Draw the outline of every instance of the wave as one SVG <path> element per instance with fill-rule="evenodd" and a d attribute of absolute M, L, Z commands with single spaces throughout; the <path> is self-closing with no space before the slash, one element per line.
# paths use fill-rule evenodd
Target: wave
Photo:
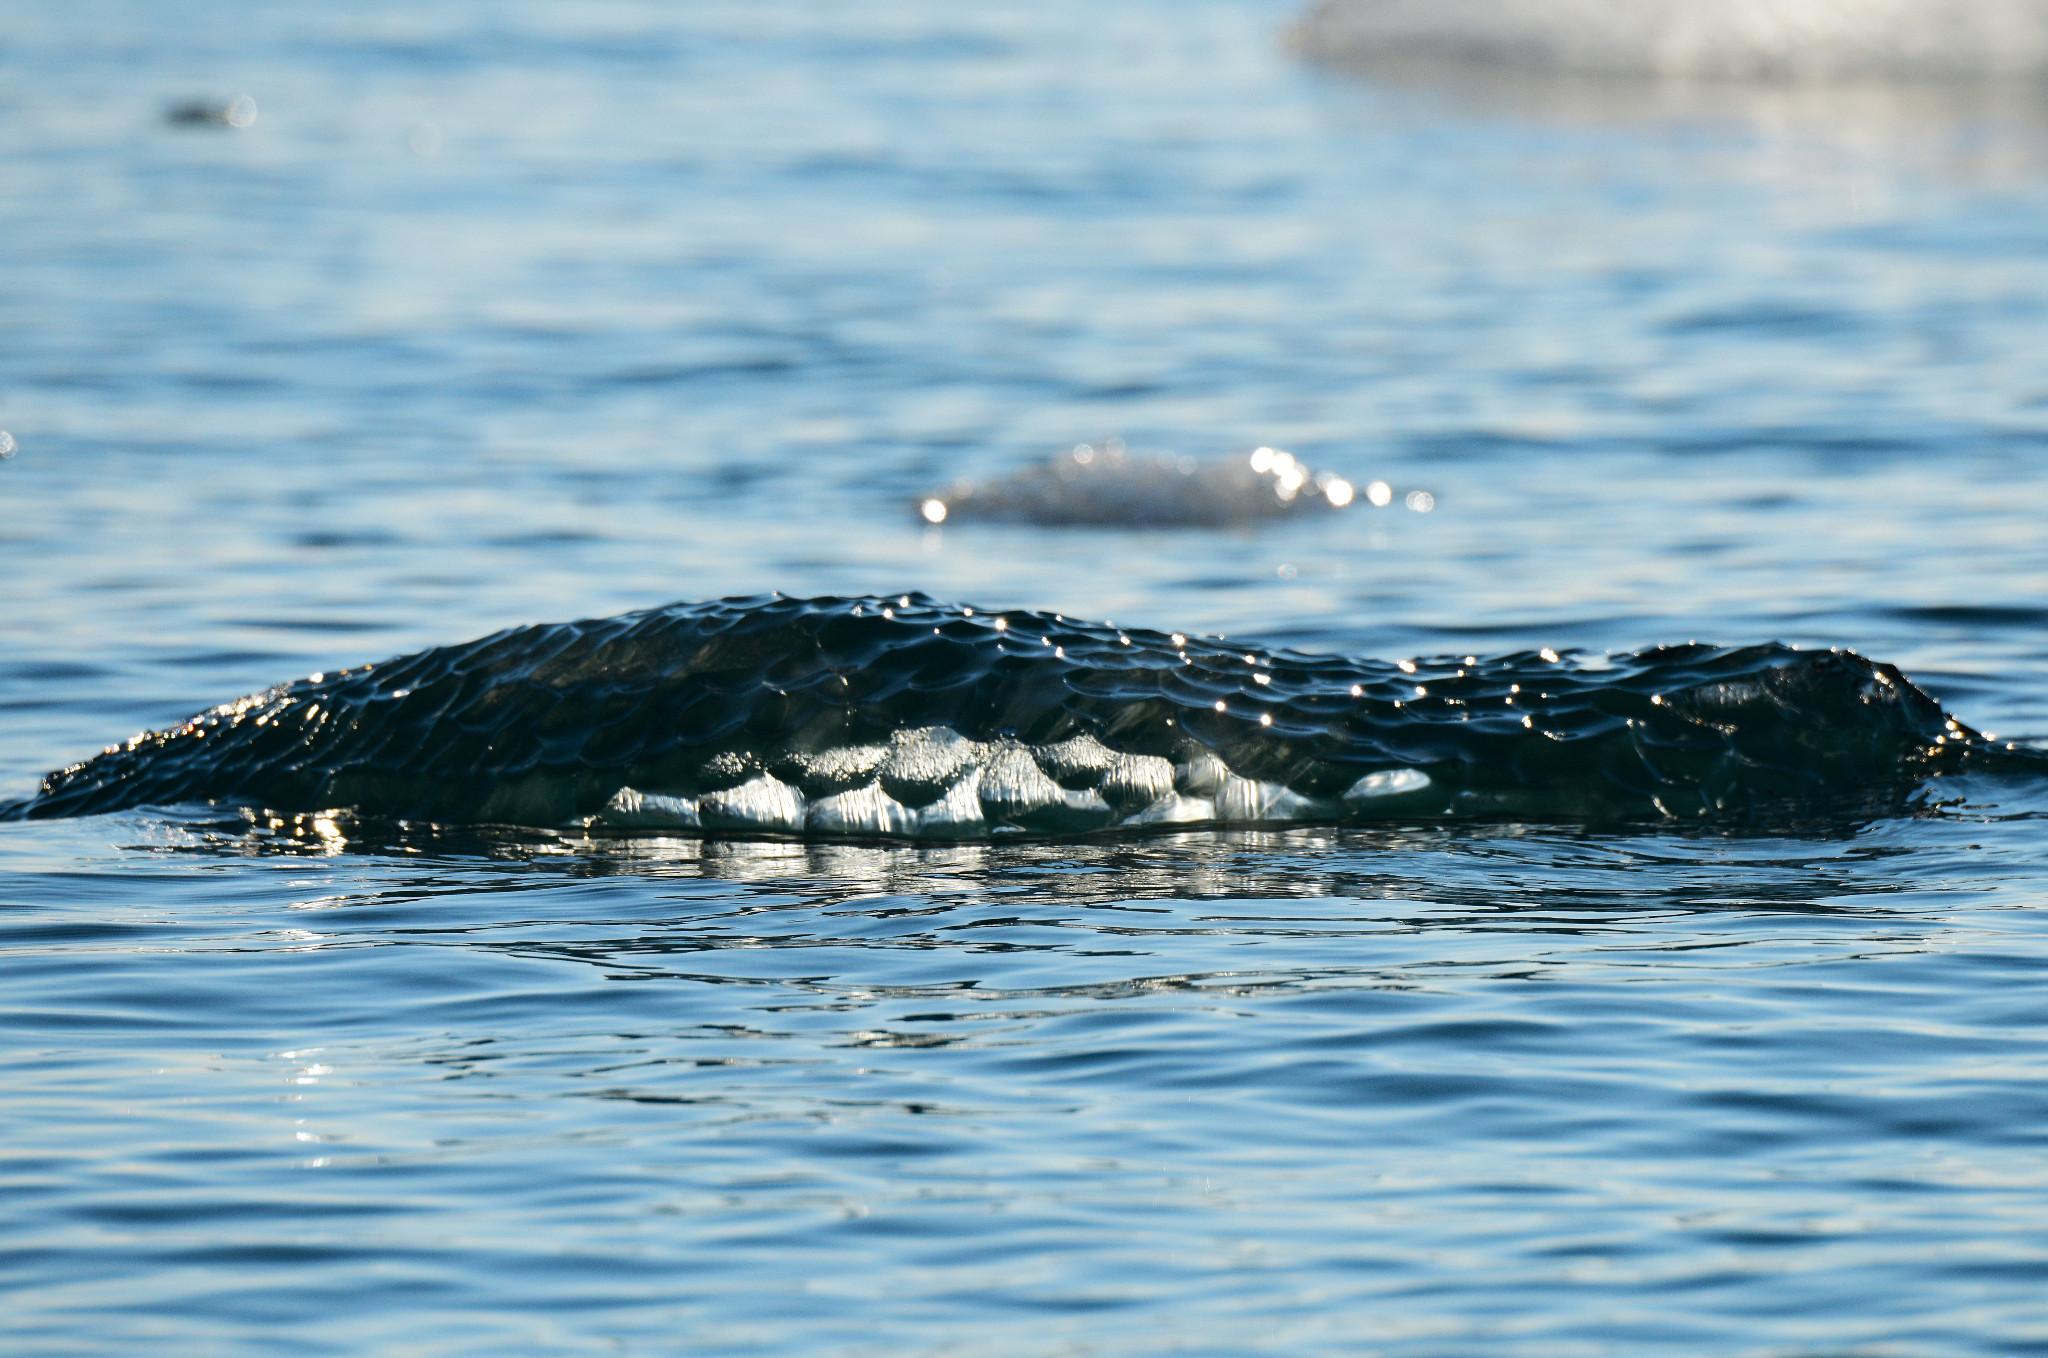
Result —
<path fill-rule="evenodd" d="M 1314 473 L 1290 453 L 1262 446 L 1245 459 L 1217 462 L 1164 453 L 1149 456 L 1130 454 L 1119 439 L 1099 447 L 1085 444 L 1004 478 L 978 482 L 963 480 L 919 498 L 918 514 L 931 525 L 977 519 L 1065 527 L 1238 527 L 1345 510 L 1361 492 L 1334 472 Z M 1385 506 L 1392 490 L 1380 481 L 1364 489 L 1371 504 Z"/>
<path fill-rule="evenodd" d="M 1585 75 L 1784 82 L 2020 79 L 2048 73 L 2048 0 L 1322 0 L 1294 30 L 1293 45 L 1313 58 L 1370 63 L 1466 65 Z"/>
<path fill-rule="evenodd" d="M 0 819 L 46 818 L 198 803 L 420 822 L 949 840 L 1162 826 L 1502 819 L 1774 825 L 1911 810 L 1927 779 L 1970 769 L 2048 771 L 2048 754 L 1995 742 L 1953 718 L 1894 668 L 1848 652 L 1686 644 L 1609 657 L 1547 651 L 1406 661 L 1354 660 L 1078 621 L 1036 611 L 987 612 L 909 595 L 863 599 L 758 597 L 662 607 L 608 619 L 514 628 L 474 641 L 281 685 L 141 736 L 47 777 L 36 797 L 0 808 Z"/>

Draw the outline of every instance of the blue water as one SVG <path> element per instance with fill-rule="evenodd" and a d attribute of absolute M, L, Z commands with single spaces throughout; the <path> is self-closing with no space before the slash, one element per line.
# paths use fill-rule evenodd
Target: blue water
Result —
<path fill-rule="evenodd" d="M 1704 640 L 1846 645 L 1899 664 L 1964 718 L 2005 738 L 2048 736 L 2048 112 L 1969 91 L 1688 91 L 1387 81 L 1290 58 L 1283 0 L 800 3 L 226 6 L 24 1 L 0 23 L 0 421 L 18 448 L 0 467 L 0 800 L 106 743 L 273 682 L 521 623 L 743 592 L 898 591 L 1383 656 Z M 2022 1354 L 2048 1348 L 2048 793 L 1968 781 L 1941 815 L 1877 822 L 1825 840 L 1521 827 L 1245 834 L 924 850 L 275 825 L 230 811 L 0 826 L 0 1349 L 25 1353 L 749 1353 Z M 1209 459 L 1268 444 L 1397 495 L 1391 507 L 1244 533 L 923 526 L 915 497 L 1106 437 Z M 167 107 L 252 95 L 253 127 L 171 126 Z"/>

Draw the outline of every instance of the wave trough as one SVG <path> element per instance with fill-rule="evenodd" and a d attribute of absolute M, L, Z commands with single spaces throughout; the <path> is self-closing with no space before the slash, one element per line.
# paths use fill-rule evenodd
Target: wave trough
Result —
<path fill-rule="evenodd" d="M 528 627 L 268 689 L 48 775 L 36 797 L 0 808 L 0 819 L 42 818 L 197 803 L 426 822 L 924 839 L 1075 833 L 1142 826 L 1483 819 L 1769 823 L 1906 811 L 1927 778 L 1968 768 L 2040 767 L 2040 753 L 1994 742 L 1956 720 L 1894 668 L 1848 652 L 1681 644 L 1611 658 L 1540 652 L 1396 662 L 1323 656 L 1091 623 L 1034 611 L 987 612 L 909 595 L 864 599 L 759 597 L 663 607 L 606 619 Z"/>

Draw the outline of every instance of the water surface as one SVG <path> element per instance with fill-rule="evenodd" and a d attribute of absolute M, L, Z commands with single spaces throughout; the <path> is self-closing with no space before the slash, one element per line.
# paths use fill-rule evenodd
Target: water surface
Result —
<path fill-rule="evenodd" d="M 1381 656 L 1778 639 L 1894 660 L 1967 721 L 2005 736 L 2047 736 L 2048 388 L 2035 357 L 2048 304 L 2048 125 L 2029 102 L 1929 94 L 1486 88 L 1362 79 L 1289 59 L 1278 0 L 961 6 L 535 4 L 297 9 L 16 5 L 0 49 L 0 412 L 19 449 L 0 466 L 0 798 L 106 743 L 279 680 L 523 623 L 745 592 L 896 591 Z M 1503 825 L 922 849 L 387 830 L 144 814 L 6 827 L 0 838 L 0 1342 L 24 1352 L 1177 1352 L 2007 1354 L 2048 1350 L 2048 1018 L 2041 791 L 1971 781 L 1939 815 L 1747 838 Z M 1104 437 L 1208 459 L 1264 446 L 1435 499 L 1246 533 L 925 526 L 915 497 Z M 246 130 L 166 124 L 166 107 L 247 91 L 261 114 Z"/>

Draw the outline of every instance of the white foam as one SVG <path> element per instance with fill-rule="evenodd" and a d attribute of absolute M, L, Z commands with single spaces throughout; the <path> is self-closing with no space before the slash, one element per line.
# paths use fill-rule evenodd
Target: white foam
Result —
<path fill-rule="evenodd" d="M 700 825 L 696 801 L 691 798 L 642 793 L 632 787 L 622 787 L 604 808 L 600 818 L 604 824 L 632 828 L 696 828 Z"/>
<path fill-rule="evenodd" d="M 869 744 L 832 747 L 795 756 L 791 762 L 798 771 L 798 780 L 816 784 L 835 785 L 843 789 L 864 783 L 871 779 L 892 748 L 885 744 Z"/>
<path fill-rule="evenodd" d="M 1042 809 L 1065 801 L 1065 791 L 1042 771 L 1029 750 L 1019 744 L 1005 744 L 995 748 L 981 770 L 979 797 L 990 817 L 999 820 L 1024 817 Z"/>
<path fill-rule="evenodd" d="M 738 786 L 693 797 L 621 788 L 593 822 L 622 828 L 736 830 L 937 839 L 976 837 L 990 830 L 1040 822 L 1044 813 L 1074 826 L 1212 822 L 1254 824 L 1338 818 L 1344 808 L 1336 801 L 1305 796 L 1283 785 L 1235 775 L 1213 752 L 1202 751 L 1178 766 L 1163 757 L 1118 753 L 1085 736 L 1047 747 L 1030 747 L 1014 740 L 977 743 L 943 727 L 898 732 L 889 746 L 858 747 L 842 760 L 825 751 L 802 763 L 805 774 L 873 767 L 873 775 L 860 786 L 813 799 L 784 779 L 763 771 Z M 1345 794 L 1346 801 L 1428 786 L 1428 777 L 1410 769 L 1369 774 Z M 914 789 L 951 779 L 943 795 L 923 806 L 907 805 L 884 782 L 893 776 Z M 1047 775 L 1045 766 L 1077 776 L 1094 771 L 1101 788 L 1066 788 Z M 727 753 L 716 766 L 721 773 L 759 766 L 753 755 Z"/>
<path fill-rule="evenodd" d="M 1128 818 L 1126 824 L 1136 825 L 1205 822 L 1216 819 L 1216 808 L 1210 799 L 1184 796 L 1177 793 L 1170 793 L 1137 814 Z"/>
<path fill-rule="evenodd" d="M 1321 0 L 1293 33 L 1296 47 L 1314 57 L 1384 63 L 1441 62 L 1577 74 L 1791 82 L 2022 77 L 2048 72 L 2048 0 Z"/>
<path fill-rule="evenodd" d="M 1111 759 L 1103 778 L 1101 790 L 1105 798 L 1112 803 L 1128 806 L 1133 803 L 1150 804 L 1171 793 L 1174 785 L 1175 768 L 1171 761 L 1157 756 L 1115 754 Z"/>
<path fill-rule="evenodd" d="M 871 785 L 824 798 L 810 804 L 805 814 L 805 827 L 814 832 L 831 834 L 904 836 L 914 832 L 918 817 L 876 785 Z"/>
<path fill-rule="evenodd" d="M 1258 823 L 1320 818 L 1327 815 L 1329 808 L 1280 784 L 1244 778 L 1233 774 L 1229 776 L 1214 799 L 1218 818 L 1231 823 Z"/>
<path fill-rule="evenodd" d="M 949 787 L 983 759 L 984 747 L 947 727 L 934 726 L 901 730 L 894 734 L 888 753 L 879 767 L 879 779 L 884 783 Z"/>
<path fill-rule="evenodd" d="M 1344 792 L 1341 799 L 1347 804 L 1421 791 L 1431 787 L 1431 780 L 1427 774 L 1412 768 L 1377 771 L 1363 776 Z"/>
<path fill-rule="evenodd" d="M 950 788 L 943 798 L 924 807 L 918 814 L 916 830 L 919 835 L 943 838 L 955 838 L 975 834 L 985 830 L 986 822 L 980 793 L 983 771 L 977 768 L 971 770 Z"/>
<path fill-rule="evenodd" d="M 1222 788 L 1231 775 L 1226 765 L 1212 753 L 1204 751 L 1196 754 L 1176 767 L 1174 781 L 1176 789 L 1184 794 L 1199 797 L 1211 797 Z"/>
<path fill-rule="evenodd" d="M 727 790 L 704 795 L 696 801 L 699 820 L 707 828 L 794 832 L 803 828 L 805 817 L 805 800 L 797 790 L 768 774 L 762 774 L 746 783 Z"/>
<path fill-rule="evenodd" d="M 1098 777 L 1110 766 L 1115 754 L 1090 735 L 1082 734 L 1056 744 L 1034 748 L 1033 755 L 1040 768 L 1050 777 L 1056 780 L 1078 777 Z"/>

